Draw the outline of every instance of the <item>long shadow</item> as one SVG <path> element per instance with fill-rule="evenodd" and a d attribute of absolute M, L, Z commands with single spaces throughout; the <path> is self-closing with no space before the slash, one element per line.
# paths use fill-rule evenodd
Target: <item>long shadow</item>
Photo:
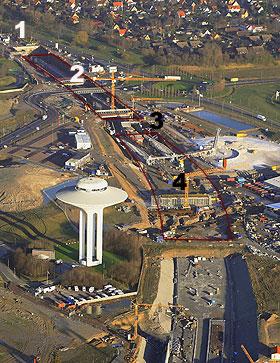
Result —
<path fill-rule="evenodd" d="M 144 355 L 144 360 L 148 363 L 153 363 L 155 362 L 160 363 L 164 363 L 165 361 L 166 351 L 168 342 L 167 338 L 162 340 L 146 333 L 145 331 L 139 330 L 140 334 L 146 339 L 146 347 Z"/>
<path fill-rule="evenodd" d="M 20 362 L 23 361 L 27 363 L 32 363 L 34 362 L 34 358 L 33 356 L 29 356 L 15 348 L 10 345 L 1 339 L 0 340 L 0 345 L 1 345 L 6 348 L 9 354 L 13 356 L 16 360 Z M 20 358 L 21 360 L 19 360 Z"/>
<path fill-rule="evenodd" d="M 41 232 L 29 222 L 25 221 L 18 217 L 8 212 L 6 212 L 0 211 L 0 220 L 1 220 L 23 232 L 26 236 L 32 240 L 34 240 L 40 237 L 44 239 L 54 243 L 60 246 L 65 248 L 65 244 L 54 238 L 50 237 L 45 234 Z M 71 252 L 71 254 L 75 254 L 76 250 L 68 245 L 67 247 Z"/>
<path fill-rule="evenodd" d="M 202 362 L 206 362 L 207 349 L 206 351 L 206 349 L 208 341 L 209 323 L 209 319 L 203 319 L 202 335 L 201 344 L 200 357 L 199 361 Z"/>
<path fill-rule="evenodd" d="M 228 286 L 227 291 L 226 301 L 225 318 L 231 320 L 231 324 L 227 321 L 226 329 L 228 330 L 227 337 L 230 331 L 232 332 L 231 341 L 226 341 L 226 345 L 234 358 L 234 363 L 243 363 L 246 359 L 240 345 L 244 345 L 250 353 L 254 361 L 256 361 L 260 352 L 260 346 L 258 337 L 257 314 L 257 306 L 246 262 L 241 255 L 237 254 L 226 257 L 228 269 L 230 276 L 230 280 L 231 286 Z"/>

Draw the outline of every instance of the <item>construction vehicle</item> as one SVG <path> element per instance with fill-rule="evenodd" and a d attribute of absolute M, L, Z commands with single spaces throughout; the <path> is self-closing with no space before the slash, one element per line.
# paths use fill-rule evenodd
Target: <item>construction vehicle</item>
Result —
<path fill-rule="evenodd" d="M 271 166 L 271 169 L 274 171 L 280 170 L 280 165 L 275 165 Z"/>
<path fill-rule="evenodd" d="M 111 108 L 113 111 L 116 107 L 116 82 L 119 81 L 128 81 L 126 82 L 135 81 L 156 82 L 170 82 L 171 80 L 164 77 L 143 77 L 139 75 L 134 75 L 122 76 L 116 77 L 117 67 L 110 67 L 109 70 L 110 75 L 111 73 L 111 78 L 101 77 L 88 77 L 93 81 L 111 81 Z M 175 75 L 172 79 L 172 81 L 177 81 Z"/>
<path fill-rule="evenodd" d="M 131 98 L 132 104 L 132 108 L 135 109 L 135 101 L 154 101 L 163 100 L 163 98 L 159 98 L 145 97 L 136 97 L 132 96 Z"/>
<path fill-rule="evenodd" d="M 276 353 L 272 354 L 271 359 L 264 361 L 267 363 L 275 363 L 280 362 L 280 354 L 279 355 L 278 351 L 280 352 L 280 348 L 279 347 L 275 347 L 275 349 L 274 349 Z M 241 345 L 241 349 L 242 349 L 247 358 L 250 363 L 257 363 L 258 361 L 256 362 L 253 360 L 250 354 L 247 349 L 246 349 L 244 345 Z M 278 357 L 279 356 L 279 359 Z"/>
<path fill-rule="evenodd" d="M 236 135 L 236 137 L 240 138 L 245 137 L 246 137 L 254 132 L 258 131 L 260 128 L 258 127 L 256 128 L 241 130 L 239 130 Z"/>

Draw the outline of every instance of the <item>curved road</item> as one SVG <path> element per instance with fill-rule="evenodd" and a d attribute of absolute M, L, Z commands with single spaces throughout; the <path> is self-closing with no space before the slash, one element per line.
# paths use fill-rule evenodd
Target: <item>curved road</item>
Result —
<path fill-rule="evenodd" d="M 25 137 L 30 133 L 35 131 L 37 127 L 41 127 L 50 123 L 54 121 L 58 118 L 59 114 L 55 107 L 50 106 L 49 105 L 46 112 L 46 106 L 43 105 L 43 99 L 53 94 L 49 92 L 45 92 L 45 93 L 26 95 L 24 101 L 29 105 L 42 113 L 42 114 L 47 112 L 48 117 L 45 121 L 40 117 L 29 123 L 21 127 L 6 135 L 0 139 L 0 148 L 4 147 L 4 145 L 8 145 L 17 141 Z"/>

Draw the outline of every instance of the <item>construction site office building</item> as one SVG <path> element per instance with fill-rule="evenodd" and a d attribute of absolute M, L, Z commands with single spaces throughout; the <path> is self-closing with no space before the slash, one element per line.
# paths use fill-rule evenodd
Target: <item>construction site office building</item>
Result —
<path fill-rule="evenodd" d="M 185 195 L 183 194 L 163 194 L 156 197 L 160 208 L 165 209 L 180 209 L 185 208 L 186 203 L 185 202 Z M 192 194 L 188 196 L 189 205 L 193 205 L 198 207 L 202 207 L 211 206 L 216 199 L 217 198 L 213 196 L 208 194 Z M 150 208 L 153 209 L 157 209 L 157 205 L 155 199 L 155 198 L 152 194 L 151 199 L 151 203 Z"/>
<path fill-rule="evenodd" d="M 74 171 L 82 167 L 86 164 L 91 161 L 91 157 L 90 153 L 86 153 L 88 154 L 77 154 L 72 157 L 65 162 L 64 167 L 67 170 Z"/>
<path fill-rule="evenodd" d="M 76 147 L 79 151 L 80 149 L 83 150 L 90 149 L 92 146 L 90 137 L 88 133 L 86 132 L 80 132 L 75 134 Z"/>

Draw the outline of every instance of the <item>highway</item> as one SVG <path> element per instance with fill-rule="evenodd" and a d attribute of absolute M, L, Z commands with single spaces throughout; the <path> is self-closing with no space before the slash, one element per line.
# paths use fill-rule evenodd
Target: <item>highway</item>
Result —
<path fill-rule="evenodd" d="M 280 78 L 272 78 L 274 79 L 269 78 L 267 79 L 254 79 L 240 80 L 236 82 L 226 82 L 225 84 L 227 87 L 232 86 L 253 85 L 263 84 L 274 83 L 278 83 L 280 82 Z"/>
<path fill-rule="evenodd" d="M 29 94 L 25 96 L 24 100 L 26 103 L 42 113 L 42 114 L 47 112 L 48 116 L 47 120 L 42 120 L 42 117 L 39 117 L 30 123 L 23 126 L 4 136 L 0 140 L 0 148 L 4 148 L 4 145 L 9 145 L 15 142 L 24 138 L 31 133 L 36 131 L 36 128 L 45 126 L 55 121 L 59 116 L 59 114 L 55 107 L 49 106 L 46 112 L 46 107 L 42 104 L 44 97 L 48 97 L 51 93 L 46 92 L 43 94 Z"/>
<path fill-rule="evenodd" d="M 257 116 L 256 113 L 251 112 L 246 109 L 223 102 L 218 101 L 215 99 L 208 98 L 204 97 L 202 99 L 202 96 L 200 100 L 201 102 L 201 106 L 206 105 L 213 105 L 218 107 L 223 110 L 227 110 L 238 115 L 247 116 L 255 120 L 256 121 L 257 120 L 256 116 Z M 267 118 L 265 123 L 263 123 L 264 122 L 259 120 L 257 121 L 262 122 L 262 128 L 263 127 L 268 127 L 273 125 L 279 127 L 279 123 L 278 121 Z M 193 98 L 189 97 L 187 98 L 193 100 Z"/>

